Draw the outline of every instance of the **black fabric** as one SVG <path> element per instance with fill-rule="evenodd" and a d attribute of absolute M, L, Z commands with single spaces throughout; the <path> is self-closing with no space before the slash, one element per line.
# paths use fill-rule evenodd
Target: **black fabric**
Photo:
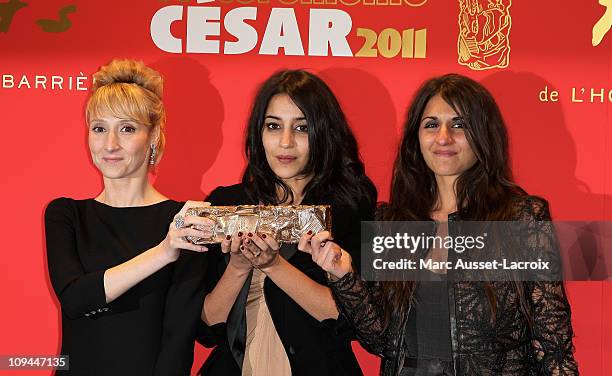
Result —
<path fill-rule="evenodd" d="M 52 285 L 60 303 L 62 314 L 62 353 L 69 356 L 70 371 L 58 371 L 57 375 L 181 375 L 189 375 L 193 360 L 193 348 L 203 300 L 203 272 L 206 266 L 206 255 L 183 250 L 177 261 L 166 266 L 144 280 L 110 303 L 106 304 L 103 278 L 105 270 L 122 263 L 159 244 L 165 237 L 173 217 L 182 207 L 182 203 L 168 200 L 151 206 L 115 208 L 98 202 L 92 199 L 80 200 L 61 198 L 50 202 L 45 213 L 45 227 L 48 265 Z"/>
<path fill-rule="evenodd" d="M 344 320 L 325 320 L 321 323 L 311 316 L 267 277 L 264 283 L 264 294 L 273 322 L 282 342 L 289 360 L 293 376 L 308 375 L 327 376 L 362 375 L 359 365 L 352 351 L 350 342 L 353 337 L 352 331 Z M 208 347 L 215 348 L 200 370 L 201 375 L 240 375 L 246 335 L 246 320 L 245 305 L 250 281 L 249 277 L 229 314 L 227 322 L 209 326 L 201 323 L 198 341 Z M 305 197 L 302 204 L 330 204 L 332 208 L 332 233 L 336 242 L 351 254 L 355 263 L 359 266 L 360 252 L 360 221 L 373 219 L 373 208 L 357 204 L 355 208 L 334 205 L 334 198 L 321 198 Z M 296 245 L 284 245 L 280 252 L 291 264 L 318 283 L 326 284 L 325 274 L 312 260 L 309 254 L 297 251 Z M 247 196 L 243 186 L 239 184 L 228 187 L 220 187 L 214 190 L 207 199 L 213 205 L 254 204 Z M 206 279 L 206 292 L 211 292 L 222 275 L 229 259 L 217 246 L 209 253 L 211 266 Z"/>
<path fill-rule="evenodd" d="M 425 359 L 405 358 L 400 374 L 400 376 L 455 376 L 452 361 L 433 359 Z"/>
<path fill-rule="evenodd" d="M 452 350 L 450 334 L 450 329 L 448 295 L 448 283 L 442 277 L 431 272 L 426 272 L 430 275 L 430 280 L 418 282 L 414 294 L 414 303 L 410 308 L 405 337 L 408 357 L 421 359 L 429 359 L 452 360 Z"/>
<path fill-rule="evenodd" d="M 511 282 L 490 282 L 496 301 L 496 319 L 491 320 L 491 307 L 481 282 L 453 282 L 449 289 L 450 331 L 453 350 L 453 368 L 457 376 L 468 375 L 501 375 L 505 376 L 550 375 L 566 376 L 579 374 L 573 354 L 571 312 L 562 281 L 533 281 L 522 283 L 522 292 Z M 371 352 L 383 357 L 380 375 L 395 376 L 400 374 L 406 353 L 405 334 L 407 319 L 406 315 L 395 315 L 387 326 L 383 326 L 383 316 L 380 303 L 382 298 L 380 284 L 376 282 L 365 282 L 354 273 L 349 273 L 336 282 L 330 283 L 335 298 L 343 314 L 354 327 L 356 335 L 362 345 Z M 558 249 L 547 203 L 542 199 L 531 196 L 517 197 L 513 219 L 524 222 L 532 230 L 527 238 L 520 240 L 525 247 L 550 256 L 551 260 L 558 260 Z M 534 322 L 530 325 L 524 313 L 520 308 L 518 296 L 519 290 L 527 299 Z M 455 227 L 449 215 L 449 233 Z"/>

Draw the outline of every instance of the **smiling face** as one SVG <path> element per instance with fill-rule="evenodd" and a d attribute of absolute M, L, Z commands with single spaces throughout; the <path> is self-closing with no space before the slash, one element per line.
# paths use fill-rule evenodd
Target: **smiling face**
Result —
<path fill-rule="evenodd" d="M 282 180 L 291 186 L 298 180 L 305 178 L 301 175 L 307 163 L 309 156 L 308 125 L 304 115 L 287 94 L 277 94 L 272 97 L 267 106 L 262 133 L 262 141 L 267 161 L 273 172 Z"/>
<path fill-rule="evenodd" d="M 151 151 L 150 145 L 155 142 L 155 133 L 149 127 L 128 119 L 119 118 L 107 113 L 90 120 L 88 134 L 88 142 L 93 162 L 106 179 L 139 178 L 146 179 L 149 164 L 148 164 Z"/>
<path fill-rule="evenodd" d="M 437 178 L 442 177 L 451 177 L 456 178 L 475 164 L 477 159 L 466 137 L 466 132 L 464 128 L 464 120 L 440 95 L 436 95 L 429 100 L 424 110 L 419 127 L 419 139 L 420 149 L 427 166 L 433 171 Z"/>

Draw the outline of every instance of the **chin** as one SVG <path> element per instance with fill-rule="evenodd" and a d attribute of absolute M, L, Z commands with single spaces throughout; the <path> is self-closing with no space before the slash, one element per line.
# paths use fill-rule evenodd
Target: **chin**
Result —
<path fill-rule="evenodd" d="M 434 172 L 434 174 L 438 176 L 448 177 L 449 176 L 457 176 L 461 174 L 463 172 L 457 169 L 436 169 L 432 171 Z"/>
<path fill-rule="evenodd" d="M 446 164 L 438 164 L 433 166 L 432 170 L 435 174 L 444 176 L 460 174 L 463 170 L 463 169 L 456 165 Z"/>
<path fill-rule="evenodd" d="M 281 168 L 273 168 L 272 170 L 276 176 L 280 179 L 285 180 L 294 178 L 298 176 L 299 175 L 298 171 L 293 171 L 293 169 L 289 169 L 280 167 Z"/>
<path fill-rule="evenodd" d="M 126 177 L 134 173 L 122 168 L 105 168 L 104 170 L 100 169 L 101 174 L 106 178 L 109 179 L 118 179 Z"/>
<path fill-rule="evenodd" d="M 279 179 L 284 180 L 294 179 L 294 178 L 298 177 L 298 174 L 290 174 L 284 173 L 286 174 L 276 174 Z"/>
<path fill-rule="evenodd" d="M 104 178 L 111 179 L 120 179 L 126 176 L 125 175 L 124 173 L 114 173 L 102 172 L 102 176 L 103 174 Z"/>

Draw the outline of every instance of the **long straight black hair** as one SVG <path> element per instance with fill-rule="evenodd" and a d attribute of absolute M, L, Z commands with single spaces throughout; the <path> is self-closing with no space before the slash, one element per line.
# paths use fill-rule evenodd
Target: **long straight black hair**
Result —
<path fill-rule="evenodd" d="M 242 179 L 250 199 L 268 204 L 277 204 L 285 202 L 293 202 L 293 192 L 272 170 L 267 161 L 262 140 L 266 111 L 270 101 L 275 95 L 287 94 L 304 115 L 308 126 L 309 157 L 306 165 L 300 174 L 313 176 L 304 189 L 303 195 L 316 198 L 331 197 L 338 203 L 355 207 L 360 203 L 372 207 L 376 204 L 377 191 L 371 180 L 366 176 L 364 165 L 359 156 L 357 143 L 337 100 L 328 86 L 318 76 L 303 70 L 288 70 L 275 73 L 261 85 L 255 97 L 248 124 L 245 149 L 248 163 Z M 284 193 L 279 197 L 278 188 Z"/>
<path fill-rule="evenodd" d="M 514 183 L 509 165 L 508 140 L 507 131 L 500 111 L 493 97 L 482 85 L 467 77 L 455 74 L 449 74 L 428 80 L 418 89 L 408 111 L 402 139 L 394 165 L 389 205 L 381 211 L 381 219 L 390 221 L 429 220 L 437 205 L 438 191 L 435 175 L 427 165 L 421 153 L 418 134 L 422 116 L 426 106 L 433 96 L 438 95 L 451 106 L 456 113 L 463 117 L 467 140 L 477 159 L 474 165 L 459 176 L 455 183 L 456 202 L 460 218 L 464 220 L 480 221 L 511 220 L 514 213 L 513 204 L 516 198 L 527 193 Z M 406 312 L 416 283 L 412 281 L 390 281 L 382 283 L 383 308 L 387 324 L 394 314 Z M 495 297 L 490 283 L 484 281 L 483 286 L 491 307 L 492 318 L 495 316 L 496 305 Z M 520 301 L 520 307 L 530 320 L 521 282 L 515 282 Z"/>

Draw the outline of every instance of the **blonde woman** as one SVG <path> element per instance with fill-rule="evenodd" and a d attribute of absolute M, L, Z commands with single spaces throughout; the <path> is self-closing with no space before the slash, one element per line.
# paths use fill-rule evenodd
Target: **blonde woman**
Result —
<path fill-rule="evenodd" d="M 165 110 L 162 100 L 162 76 L 138 61 L 114 60 L 94 74 L 94 84 L 86 108 L 89 147 L 93 163 L 102 174 L 104 185 L 102 192 L 94 198 L 82 200 L 59 198 L 50 203 L 45 212 L 47 255 L 50 278 L 62 310 L 62 354 L 69 356 L 69 370 L 57 374 L 85 375 L 187 375 L 192 365 L 195 326 L 199 319 L 203 296 L 200 276 L 205 266 L 204 247 L 192 245 L 184 240 L 185 235 L 204 236 L 207 231 L 185 228 L 184 224 L 206 225 L 203 219 L 180 216 L 188 206 L 205 204 L 190 202 L 184 204 L 169 199 L 153 187 L 148 179 L 148 171 L 159 162 L 164 149 Z"/>

